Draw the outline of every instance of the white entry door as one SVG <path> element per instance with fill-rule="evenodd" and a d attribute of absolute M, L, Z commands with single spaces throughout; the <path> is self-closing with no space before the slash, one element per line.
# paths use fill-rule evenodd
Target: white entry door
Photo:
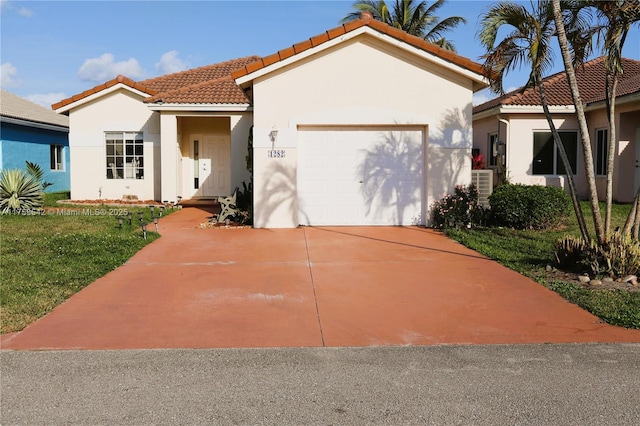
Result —
<path fill-rule="evenodd" d="M 298 222 L 303 225 L 415 225 L 424 224 L 425 216 L 424 198 L 425 184 L 423 132 L 419 129 L 399 127 L 379 128 L 313 128 L 300 130 L 298 161 Z"/>
<path fill-rule="evenodd" d="M 195 196 L 200 197 L 212 197 L 229 195 L 231 191 L 230 184 L 230 138 L 227 136 L 213 135 L 201 135 L 198 139 L 194 138 L 194 153 L 194 184 L 196 191 Z"/>

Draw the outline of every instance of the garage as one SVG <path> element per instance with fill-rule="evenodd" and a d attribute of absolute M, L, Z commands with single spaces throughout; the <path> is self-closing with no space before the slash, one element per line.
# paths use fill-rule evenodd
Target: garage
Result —
<path fill-rule="evenodd" d="M 424 128 L 417 126 L 347 126 L 343 127 L 299 127 L 297 184 L 298 220 L 300 225 L 320 226 L 335 225 L 425 225 L 425 195 Z"/>

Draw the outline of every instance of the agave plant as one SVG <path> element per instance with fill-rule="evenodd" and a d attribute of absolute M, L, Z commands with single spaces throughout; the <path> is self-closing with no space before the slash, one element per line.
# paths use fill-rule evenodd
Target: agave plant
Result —
<path fill-rule="evenodd" d="M 18 169 L 3 169 L 0 174 L 0 212 L 5 213 L 9 213 L 23 210 L 27 211 L 40 209 L 43 204 L 43 192 L 42 183 L 40 179 L 32 174 Z"/>

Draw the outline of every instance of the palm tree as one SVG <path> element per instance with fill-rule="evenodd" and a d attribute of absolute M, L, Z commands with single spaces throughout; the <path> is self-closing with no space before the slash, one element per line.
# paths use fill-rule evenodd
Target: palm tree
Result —
<path fill-rule="evenodd" d="M 448 50 L 455 51 L 455 47 L 452 42 L 444 37 L 445 33 L 452 30 L 461 23 L 466 25 L 466 21 L 463 17 L 455 16 L 440 20 L 436 13 L 444 4 L 446 0 L 437 0 L 429 7 L 427 1 L 401 0 L 395 0 L 390 8 L 384 0 L 363 0 L 355 2 L 352 6 L 354 10 L 342 19 L 342 23 L 357 19 L 361 16 L 361 12 L 370 12 L 375 19 L 413 35 L 417 36 Z"/>
<path fill-rule="evenodd" d="M 491 89 L 498 94 L 504 94 L 503 79 L 508 72 L 527 64 L 531 70 L 528 81 L 523 88 L 532 87 L 538 88 L 541 103 L 557 149 L 567 174 L 567 180 L 574 209 L 582 237 L 589 242 L 589 235 L 577 195 L 572 169 L 562 142 L 549 110 L 542 75 L 551 68 L 553 61 L 551 41 L 556 32 L 552 10 L 547 1 L 531 2 L 532 12 L 521 4 L 505 1 L 494 4 L 482 17 L 478 36 L 487 53 L 483 55 L 486 74 L 491 83 Z M 502 34 L 505 29 L 510 30 L 501 41 L 497 42 L 498 33 Z M 578 26 L 583 23 L 577 20 L 572 23 Z M 585 49 L 576 49 L 576 53 L 580 54 Z"/>
<path fill-rule="evenodd" d="M 606 240 L 606 234 L 602 219 L 599 206 L 595 176 L 593 156 L 588 128 L 584 111 L 584 105 L 581 99 L 573 64 L 582 62 L 584 58 L 578 58 L 572 56 L 567 35 L 568 32 L 574 35 L 573 39 L 578 36 L 582 41 L 590 31 L 586 28 L 582 31 L 566 31 L 565 24 L 566 17 L 573 19 L 579 8 L 569 9 L 560 5 L 560 0 L 552 0 L 551 4 L 556 30 L 557 36 L 570 90 L 576 111 L 576 117 L 578 122 L 580 137 L 585 163 L 585 168 L 588 187 L 590 205 L 593 219 L 597 242 L 602 245 Z"/>
<path fill-rule="evenodd" d="M 615 109 L 615 102 L 618 80 L 623 73 L 622 64 L 622 50 L 631 26 L 640 22 L 640 3 L 636 1 L 619 0 L 603 1 L 590 0 L 586 5 L 595 9 L 600 22 L 594 27 L 602 39 L 606 68 L 605 86 L 607 115 L 609 123 L 609 139 L 607 161 L 607 178 L 605 224 L 605 233 L 609 234 L 610 230 L 612 198 L 613 190 L 613 175 L 616 144 Z M 630 232 L 635 213 L 632 209 L 624 227 L 624 233 Z M 640 187 L 634 201 L 636 207 L 640 201 Z"/>

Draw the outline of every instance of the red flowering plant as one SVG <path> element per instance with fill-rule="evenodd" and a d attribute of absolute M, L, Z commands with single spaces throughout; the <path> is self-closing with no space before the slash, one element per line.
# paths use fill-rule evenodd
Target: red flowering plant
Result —
<path fill-rule="evenodd" d="M 486 162 L 482 154 L 480 153 L 475 153 L 472 157 L 472 169 L 475 170 L 485 169 L 486 167 Z"/>

